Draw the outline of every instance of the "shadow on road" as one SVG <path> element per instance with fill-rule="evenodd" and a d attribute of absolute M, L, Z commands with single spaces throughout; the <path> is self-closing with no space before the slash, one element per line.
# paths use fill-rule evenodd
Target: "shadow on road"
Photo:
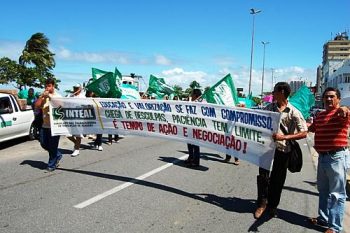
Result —
<path fill-rule="evenodd" d="M 129 177 L 116 175 L 97 172 L 74 169 L 61 168 L 57 168 L 57 170 L 87 175 L 101 178 L 133 183 L 135 184 L 153 188 L 169 192 L 200 201 L 220 207 L 227 211 L 241 213 L 252 213 L 252 219 L 253 217 L 253 213 L 256 207 L 255 200 L 243 199 L 236 197 L 222 197 L 212 194 L 194 193 L 190 193 L 176 188 L 161 184 Z M 278 218 L 283 220 L 289 223 L 294 225 L 298 225 L 306 228 L 320 231 L 325 229 L 320 227 L 312 225 L 307 222 L 307 217 L 290 211 L 278 209 Z M 248 232 L 255 232 L 259 231 L 258 227 L 262 225 L 271 219 L 264 215 L 261 219 L 255 220 L 253 224 L 249 227 Z M 35 168 L 40 169 L 45 169 L 47 165 L 41 161 L 26 160 L 21 163 L 21 165 L 29 165 Z M 169 160 L 173 161 L 175 160 L 168 157 L 165 157 L 164 161 Z"/>
<path fill-rule="evenodd" d="M 218 158 L 222 159 L 222 158 L 219 154 L 215 153 L 211 153 L 204 152 L 200 153 L 201 154 L 201 158 L 207 157 L 211 157 Z M 188 154 L 188 151 L 178 150 L 176 151 L 186 154 Z"/>
<path fill-rule="evenodd" d="M 181 167 L 188 168 L 183 160 L 179 160 L 178 158 L 172 157 L 167 157 L 159 156 L 159 158 L 158 160 L 168 163 L 172 163 L 177 166 Z M 202 171 L 206 171 L 210 169 L 209 168 L 201 165 L 198 167 L 192 167 L 188 169 L 190 169 Z"/>
<path fill-rule="evenodd" d="M 324 227 L 314 225 L 308 222 L 308 217 L 290 211 L 279 209 L 278 208 L 277 217 L 278 218 L 289 223 L 293 225 L 297 225 L 305 228 L 314 230 L 322 232 L 326 231 Z M 259 227 L 270 220 L 271 220 L 267 213 L 269 211 L 265 211 L 264 215 L 259 219 L 255 220 L 255 222 L 249 227 L 248 232 L 259 232 Z"/>
<path fill-rule="evenodd" d="M 25 160 L 21 162 L 20 165 L 29 165 L 34 168 L 40 169 L 41 170 L 45 170 L 47 167 L 47 163 L 40 161 L 29 160 Z"/>
<path fill-rule="evenodd" d="M 30 141 L 27 136 L 23 136 L 25 137 L 22 137 L 10 140 L 0 143 L 0 150 L 9 148 L 25 142 Z"/>

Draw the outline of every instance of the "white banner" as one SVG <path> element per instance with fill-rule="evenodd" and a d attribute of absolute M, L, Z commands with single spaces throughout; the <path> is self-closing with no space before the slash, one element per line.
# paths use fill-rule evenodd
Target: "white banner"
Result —
<path fill-rule="evenodd" d="M 53 135 L 102 134 L 120 134 L 125 135 L 129 134 L 167 138 L 210 148 L 239 158 L 269 170 L 273 159 L 275 144 L 271 136 L 279 127 L 280 114 L 272 112 L 204 103 L 177 101 L 145 100 L 125 100 L 105 98 L 53 98 L 50 107 L 51 129 Z"/>

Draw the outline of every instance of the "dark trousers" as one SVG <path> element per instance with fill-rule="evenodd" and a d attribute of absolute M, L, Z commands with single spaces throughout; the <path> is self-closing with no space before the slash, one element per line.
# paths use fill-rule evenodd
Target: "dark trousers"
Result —
<path fill-rule="evenodd" d="M 192 163 L 193 164 L 199 165 L 200 161 L 200 147 L 195 145 L 189 144 L 187 144 L 189 154 L 188 161 Z"/>
<path fill-rule="evenodd" d="M 272 208 L 276 208 L 279 204 L 283 187 L 286 179 L 288 160 L 289 154 L 276 150 L 274 157 L 274 160 L 270 178 L 269 179 L 270 171 L 259 167 L 259 174 L 257 178 L 258 194 L 258 205 L 267 200 L 268 206 Z"/>
<path fill-rule="evenodd" d="M 96 137 L 94 144 L 96 146 L 101 146 L 102 144 L 102 134 L 97 134 Z"/>

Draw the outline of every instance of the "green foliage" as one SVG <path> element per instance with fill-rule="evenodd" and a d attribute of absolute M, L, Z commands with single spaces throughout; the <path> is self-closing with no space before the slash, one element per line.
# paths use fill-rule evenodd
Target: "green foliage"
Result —
<path fill-rule="evenodd" d="M 14 61 L 6 57 L 4 57 L 0 59 L 0 84 L 6 84 L 8 83 L 16 80 L 19 79 L 20 75 L 20 70 L 21 66 Z"/>
<path fill-rule="evenodd" d="M 201 86 L 197 81 L 192 81 L 189 86 L 191 86 L 189 87 L 193 89 L 197 89 L 201 88 Z"/>
<path fill-rule="evenodd" d="M 174 91 L 174 95 L 180 97 L 178 98 L 182 98 L 183 94 L 183 88 L 182 87 L 178 85 L 174 85 L 173 87 Z"/>
<path fill-rule="evenodd" d="M 48 47 L 49 43 L 49 39 L 42 33 L 37 33 L 32 35 L 30 39 L 26 43 L 25 47 L 22 52 L 22 54 L 19 58 L 19 63 L 8 58 L 4 57 L 0 59 L 0 83 L 3 84 L 14 82 L 16 83 L 18 88 L 22 86 L 29 86 L 34 87 L 43 88 L 45 84 L 45 80 L 48 78 L 54 78 L 54 75 L 52 74 L 52 70 L 55 66 L 54 54 L 49 51 Z M 60 81 L 56 79 L 56 84 Z"/>

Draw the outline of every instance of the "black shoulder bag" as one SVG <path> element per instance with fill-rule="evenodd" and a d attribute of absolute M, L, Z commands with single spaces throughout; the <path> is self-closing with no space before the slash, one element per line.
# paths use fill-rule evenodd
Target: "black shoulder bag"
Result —
<path fill-rule="evenodd" d="M 300 172 L 302 168 L 303 163 L 302 152 L 300 147 L 297 141 L 295 140 L 288 140 L 291 146 L 291 151 L 289 152 L 288 163 L 288 170 L 293 173 Z M 280 128 L 285 135 L 289 134 L 288 133 L 284 127 L 280 123 Z"/>

